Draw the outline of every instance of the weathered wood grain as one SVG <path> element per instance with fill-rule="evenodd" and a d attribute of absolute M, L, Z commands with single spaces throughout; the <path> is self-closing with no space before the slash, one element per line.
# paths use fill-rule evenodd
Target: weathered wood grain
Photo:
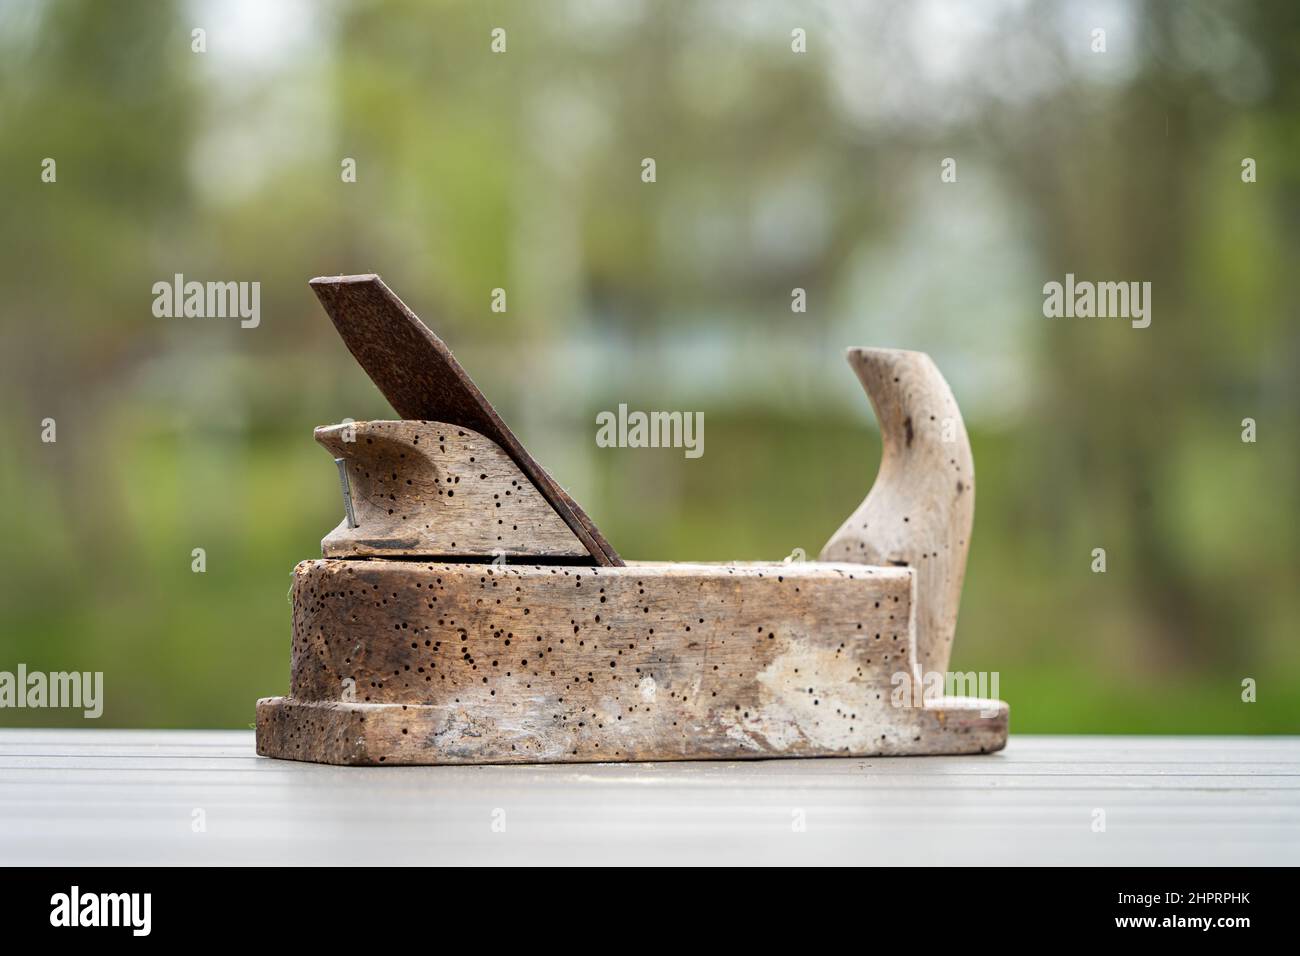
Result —
<path fill-rule="evenodd" d="M 848 361 L 858 376 L 874 408 L 879 423 L 883 449 L 878 475 L 865 500 L 826 544 L 820 556 L 823 561 L 848 561 L 872 565 L 912 567 L 917 572 L 916 620 L 919 661 L 924 673 L 946 673 L 955 630 L 974 513 L 974 464 L 969 441 L 957 403 L 943 377 L 927 354 L 903 350 L 856 348 L 848 350 Z"/>
<path fill-rule="evenodd" d="M 258 701 L 257 752 L 272 756 L 346 764 L 625 761 L 793 756 L 984 753 L 1005 745 L 1008 715 L 1005 703 L 967 698 L 919 699 L 928 674 L 947 670 L 973 514 L 973 461 L 956 402 L 933 363 L 921 353 L 856 348 L 849 356 L 880 418 L 884 447 L 880 472 L 864 503 L 823 549 L 824 563 L 792 565 L 624 564 L 586 516 L 529 455 L 439 339 L 374 275 L 312 280 L 313 287 L 357 359 L 406 420 L 318 428 L 316 437 L 344 465 L 355 522 L 345 520 L 321 542 L 327 560 L 305 562 L 295 569 L 291 696 Z"/>
<path fill-rule="evenodd" d="M 591 559 L 588 550 L 512 460 L 495 443 L 468 428 L 437 422 L 397 421 L 367 421 L 317 428 L 314 437 L 336 458 L 345 458 L 358 527 L 349 528 L 346 519 L 322 541 L 322 553 L 328 557 L 371 556 L 473 556 L 484 560 L 495 555 Z"/>
<path fill-rule="evenodd" d="M 291 697 L 259 701 L 257 721 L 259 754 L 338 763 L 452 763 L 694 759 L 793 756 L 988 752 L 1004 746 L 1007 724 L 1005 704 L 956 698 L 927 709 L 895 698 L 900 674 L 913 687 L 918 679 L 911 606 L 912 569 L 825 564 L 746 566 L 670 564 L 612 568 L 325 560 L 302 563 L 295 571 Z"/>
<path fill-rule="evenodd" d="M 592 555 L 597 564 L 618 566 L 624 563 L 583 510 L 524 447 L 445 344 L 391 291 L 377 274 L 313 278 L 309 283 L 354 357 L 403 419 L 450 422 L 471 429 L 495 441 L 529 478 Z"/>

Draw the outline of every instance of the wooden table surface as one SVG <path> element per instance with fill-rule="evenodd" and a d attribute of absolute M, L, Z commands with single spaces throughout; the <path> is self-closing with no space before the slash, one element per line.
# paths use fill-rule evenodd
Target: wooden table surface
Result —
<path fill-rule="evenodd" d="M 43 864 L 688 863 L 997 864 L 1300 864 L 1300 737 L 1013 737 L 1005 752 L 982 757 L 784 760 L 716 763 L 594 764 L 529 767 L 341 768 L 258 758 L 248 731 L 0 730 L 0 864 Z"/>

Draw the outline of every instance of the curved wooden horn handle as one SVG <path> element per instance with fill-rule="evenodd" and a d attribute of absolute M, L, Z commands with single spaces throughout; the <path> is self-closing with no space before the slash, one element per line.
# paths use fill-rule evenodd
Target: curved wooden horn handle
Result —
<path fill-rule="evenodd" d="M 865 500 L 824 546 L 820 560 L 914 567 L 916 575 L 915 607 L 919 661 L 924 672 L 947 672 L 974 514 L 974 465 L 968 437 L 953 394 L 932 360 L 924 353 L 903 350 L 851 348 L 847 357 L 868 395 L 879 422 L 883 447 L 879 473 Z"/>

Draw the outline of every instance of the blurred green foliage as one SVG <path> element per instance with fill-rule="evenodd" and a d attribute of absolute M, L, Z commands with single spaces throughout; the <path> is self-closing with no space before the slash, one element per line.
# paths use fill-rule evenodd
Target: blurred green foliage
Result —
<path fill-rule="evenodd" d="M 840 354 L 849 343 L 921 348 L 933 353 L 965 408 L 979 471 L 979 502 L 954 667 L 997 671 L 1018 732 L 1295 732 L 1300 725 L 1300 299 L 1286 286 L 1300 250 L 1300 6 L 1293 3 L 924 4 L 522 3 L 133 3 L 0 3 L 0 404 L 0 501 L 0 669 L 105 671 L 105 726 L 246 726 L 255 698 L 287 689 L 290 570 L 340 518 L 334 469 L 309 435 L 315 424 L 393 415 L 344 350 L 304 283 L 311 275 L 376 271 L 451 345 L 522 438 L 629 558 L 778 560 L 798 546 L 813 554 L 867 491 L 879 456 L 868 407 Z M 1041 285 L 1064 276 L 1153 282 L 1153 325 L 1042 318 Z M 705 411 L 706 454 L 595 448 L 594 415 L 617 406 Z M 151 285 L 174 276 L 261 282 L 262 324 L 153 317 Z M 80 724 L 73 711 L 1 711 L 0 724 Z M 941 158 L 958 159 L 958 183 L 939 183 Z M 507 53 L 490 53 L 489 31 L 507 28 Z M 808 30 L 808 53 L 791 53 L 791 28 Z M 508 313 L 488 310 L 494 287 L 508 289 Z M 1091 53 L 1090 30 L 1107 28 L 1108 52 Z M 793 287 L 808 290 L 808 313 L 790 312 Z M 1258 161 L 1258 183 L 1241 182 L 1242 157 Z M 1107 549 L 1108 573 L 1090 573 L 1094 547 Z M 190 572 L 192 548 L 207 549 L 207 573 Z M 44 417 L 57 419 L 57 443 L 39 441 Z M 1258 421 L 1257 443 L 1239 440 L 1244 417 Z M 1245 677 L 1258 681 L 1258 703 L 1240 702 Z M 342 158 L 357 160 L 357 183 L 340 181 Z M 645 156 L 657 159 L 657 182 L 639 180 Z M 57 183 L 40 181 L 43 158 L 57 160 Z M 192 52 L 193 28 L 206 29 L 207 53 Z"/>

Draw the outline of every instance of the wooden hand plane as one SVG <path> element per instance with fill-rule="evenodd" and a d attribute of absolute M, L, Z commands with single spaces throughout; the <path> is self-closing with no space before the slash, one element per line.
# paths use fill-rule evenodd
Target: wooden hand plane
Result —
<path fill-rule="evenodd" d="M 625 563 L 587 516 L 520 443 L 443 343 L 374 275 L 312 279 L 313 288 L 350 350 L 402 417 L 396 421 L 367 421 L 317 428 L 315 437 L 339 463 L 347 515 L 322 541 L 323 559 L 304 561 L 294 569 L 290 696 L 259 700 L 255 722 L 259 755 L 338 764 L 461 764 L 988 753 L 1005 746 L 1009 708 L 1002 701 L 941 695 L 953 638 L 974 509 L 973 458 L 957 404 L 935 365 L 923 353 L 855 347 L 847 355 L 878 416 L 884 452 L 871 492 L 811 563 Z"/>

